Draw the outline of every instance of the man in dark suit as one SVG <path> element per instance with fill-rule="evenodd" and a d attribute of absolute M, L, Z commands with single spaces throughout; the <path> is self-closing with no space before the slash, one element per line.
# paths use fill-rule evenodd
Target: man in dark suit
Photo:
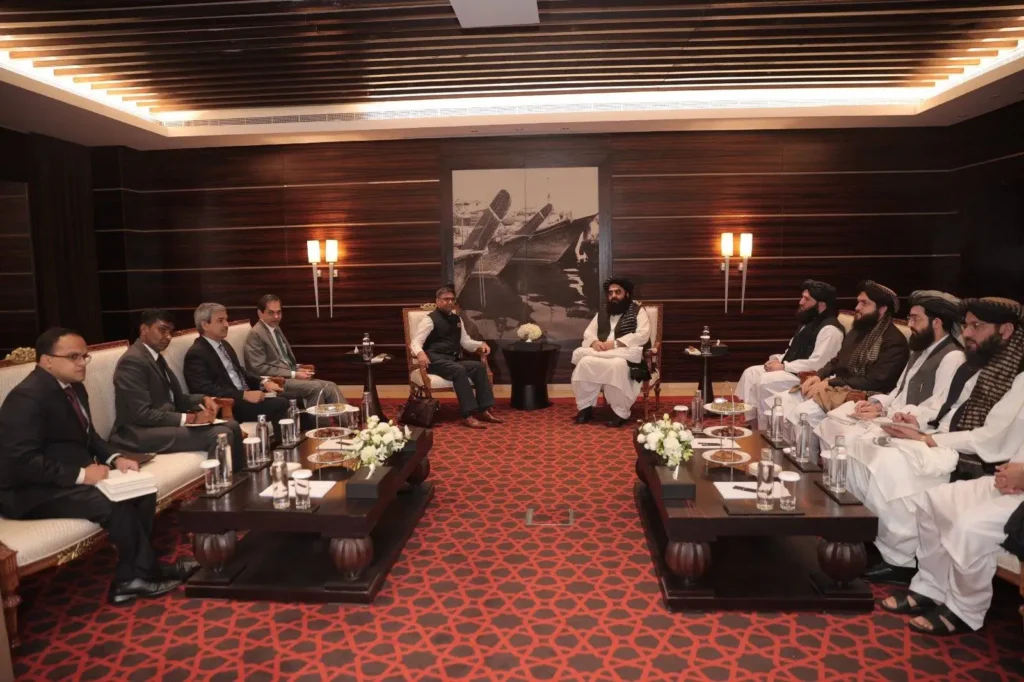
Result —
<path fill-rule="evenodd" d="M 159 564 L 150 540 L 156 501 L 155 493 L 120 502 L 112 502 L 94 486 L 107 477 L 110 470 L 138 470 L 138 463 L 117 454 L 92 428 L 88 395 L 83 385 L 90 356 L 83 338 L 71 330 L 57 328 L 43 333 L 36 343 L 37 367 L 10 393 L 0 409 L 0 513 L 12 519 L 80 518 L 92 521 L 105 528 L 118 551 L 118 564 L 108 597 L 111 604 L 125 604 L 139 597 L 154 597 L 176 589 L 196 566 L 192 560 L 171 566 Z"/>
<path fill-rule="evenodd" d="M 194 316 L 196 327 L 200 335 L 186 353 L 184 363 L 184 373 L 187 385 L 192 392 L 209 396 L 234 398 L 233 414 L 238 421 L 255 421 L 259 415 L 265 415 L 270 423 L 274 424 L 287 415 L 288 401 L 279 397 L 266 397 L 265 392 L 279 393 L 281 388 L 277 383 L 249 373 L 242 367 L 234 350 L 227 341 L 229 325 L 226 308 L 218 303 L 203 303 L 196 310 Z"/>
<path fill-rule="evenodd" d="M 185 394 L 162 354 L 169 344 L 174 327 L 173 317 L 166 310 L 143 310 L 139 338 L 120 358 L 114 373 L 116 416 L 110 444 L 131 451 L 166 453 L 189 451 L 214 451 L 219 433 L 227 434 L 235 444 L 232 449 L 234 465 L 245 466 L 245 459 L 241 444 L 241 431 L 237 422 L 231 419 L 222 424 L 214 424 L 218 408 L 213 398 L 195 394 Z"/>

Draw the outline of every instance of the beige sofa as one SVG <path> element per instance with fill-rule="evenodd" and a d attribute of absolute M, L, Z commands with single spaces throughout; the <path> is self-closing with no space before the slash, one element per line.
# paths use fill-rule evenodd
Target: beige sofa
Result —
<path fill-rule="evenodd" d="M 17 609 L 20 599 L 17 593 L 20 578 L 69 562 L 87 552 L 105 537 L 105 532 L 95 523 L 78 519 L 12 520 L 0 518 L 0 588 L 3 594 L 3 609 L 11 645 L 18 644 Z M 102 437 L 108 437 L 114 422 L 114 402 L 113 373 L 118 360 L 128 347 L 129 341 L 119 341 L 88 347 L 92 358 L 85 383 L 89 394 L 92 420 L 97 433 Z M 198 464 L 207 456 L 199 452 L 184 452 L 161 455 L 143 465 L 143 469 L 156 477 L 158 491 L 158 512 L 201 482 L 202 474 Z M 196 337 L 196 330 L 186 330 L 175 336 L 165 354 L 169 366 L 184 386 L 183 363 L 185 353 Z M 32 371 L 34 364 L 13 365 L 0 363 L 0 405 L 5 400 L 10 391 Z M 231 323 L 228 340 L 240 355 L 247 334 L 251 326 L 248 321 Z"/>

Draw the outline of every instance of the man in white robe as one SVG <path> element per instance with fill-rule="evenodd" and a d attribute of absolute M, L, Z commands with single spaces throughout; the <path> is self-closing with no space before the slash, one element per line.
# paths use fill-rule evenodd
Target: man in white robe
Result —
<path fill-rule="evenodd" d="M 618 427 L 628 422 L 632 406 L 640 392 L 641 382 L 633 378 L 646 370 L 643 353 L 650 340 L 650 319 L 642 306 L 632 298 L 633 284 L 626 278 L 611 278 L 604 283 L 607 302 L 607 328 L 602 321 L 600 312 L 590 323 L 584 333 L 582 345 L 573 352 L 572 361 L 575 366 L 571 381 L 579 412 L 574 420 L 578 424 L 588 423 L 593 417 L 593 407 L 602 391 L 614 414 L 607 426 Z"/>
<path fill-rule="evenodd" d="M 912 333 L 907 341 L 912 354 L 896 388 L 886 394 L 876 394 L 863 401 L 849 401 L 831 411 L 815 430 L 826 450 L 832 447 L 837 436 L 845 436 L 848 446 L 853 438 L 872 438 L 884 435 L 873 420 L 883 417 L 891 418 L 898 413 L 934 416 L 944 402 L 955 371 L 966 359 L 955 336 L 959 330 L 959 321 L 963 319 L 962 301 L 946 292 L 930 291 L 913 291 L 909 300 L 908 325 Z"/>
<path fill-rule="evenodd" d="M 894 388 L 907 363 L 909 352 L 905 336 L 893 323 L 893 318 L 898 309 L 898 296 L 891 289 L 870 280 L 860 282 L 853 328 L 846 336 L 836 357 L 815 373 L 803 380 L 799 388 L 775 394 L 764 404 L 767 409 L 776 397 L 783 397 L 782 404 L 785 420 L 785 439 L 793 442 L 800 418 L 806 414 L 812 429 L 818 426 L 828 412 L 858 394 L 862 400 L 867 393 L 888 392 Z"/>
<path fill-rule="evenodd" d="M 1018 303 L 1005 299 L 983 298 L 964 301 L 967 311 L 964 337 L 967 362 L 957 369 L 945 401 L 931 420 L 925 410 L 918 416 L 902 413 L 895 415 L 893 425 L 881 427 L 893 440 L 884 446 L 867 439 L 857 439 L 851 444 L 847 486 L 879 517 L 879 534 L 875 542 L 882 559 L 867 570 L 864 577 L 875 582 L 906 584 L 914 574 L 915 559 L 922 551 L 918 517 L 925 492 L 945 484 L 956 469 L 958 476 L 974 476 L 994 472 L 994 464 L 1004 461 L 1024 443 L 1024 327 L 1020 322 Z"/>
<path fill-rule="evenodd" d="M 785 353 L 772 355 L 765 364 L 748 367 L 743 373 L 736 387 L 736 393 L 750 408 L 745 415 L 747 422 L 757 418 L 759 428 L 763 430 L 768 425 L 763 404 L 776 393 L 787 390 L 799 384 L 798 373 L 817 371 L 838 354 L 845 333 L 835 311 L 836 291 L 832 285 L 814 280 L 805 280 L 802 285 L 802 293 L 796 313 L 800 326 L 789 344 Z"/>

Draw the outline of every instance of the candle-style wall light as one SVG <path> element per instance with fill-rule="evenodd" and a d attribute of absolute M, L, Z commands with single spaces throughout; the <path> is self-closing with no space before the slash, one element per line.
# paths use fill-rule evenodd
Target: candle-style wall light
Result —
<path fill-rule="evenodd" d="M 741 295 L 741 313 L 744 313 L 745 301 L 745 294 L 748 266 L 748 260 L 752 254 L 752 233 L 741 233 L 740 238 L 739 255 L 742 260 L 740 265 L 740 269 L 742 274 Z"/>
<path fill-rule="evenodd" d="M 325 240 L 325 260 L 328 264 L 329 272 L 329 303 L 330 317 L 333 318 L 333 288 L 335 273 L 335 265 L 338 259 L 338 240 Z"/>
<path fill-rule="evenodd" d="M 319 271 L 318 266 L 321 261 L 321 251 L 319 241 L 315 240 L 307 240 L 307 253 L 308 261 L 312 266 L 312 271 L 316 312 L 317 317 L 319 318 L 319 294 L 318 281 Z"/>
<path fill-rule="evenodd" d="M 732 233 L 722 233 L 720 245 L 721 254 L 725 261 L 721 265 L 721 269 L 724 273 L 725 277 L 724 306 L 724 311 L 728 313 L 729 283 L 729 262 L 734 252 L 734 242 Z"/>

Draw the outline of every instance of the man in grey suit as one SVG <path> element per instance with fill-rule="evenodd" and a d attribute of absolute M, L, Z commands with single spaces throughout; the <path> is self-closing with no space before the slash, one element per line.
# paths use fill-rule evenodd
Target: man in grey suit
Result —
<path fill-rule="evenodd" d="M 228 434 L 233 446 L 233 460 L 243 460 L 240 426 L 232 419 L 222 424 L 213 424 L 219 408 L 212 397 L 186 394 L 161 353 L 169 345 L 174 324 L 171 314 L 167 310 L 143 310 L 139 338 L 119 359 L 113 376 L 116 412 L 114 426 L 108 442 L 129 451 L 163 453 L 190 451 L 214 451 L 219 433 Z"/>
<path fill-rule="evenodd" d="M 306 406 L 325 403 L 345 403 L 345 399 L 337 385 L 332 382 L 313 378 L 313 368 L 309 365 L 298 365 L 291 347 L 280 328 L 283 312 L 280 298 L 272 294 L 266 294 L 258 302 L 259 322 L 253 326 L 247 337 L 244 348 L 244 363 L 249 372 L 262 376 L 285 376 L 284 397 L 298 397 L 303 399 Z"/>

